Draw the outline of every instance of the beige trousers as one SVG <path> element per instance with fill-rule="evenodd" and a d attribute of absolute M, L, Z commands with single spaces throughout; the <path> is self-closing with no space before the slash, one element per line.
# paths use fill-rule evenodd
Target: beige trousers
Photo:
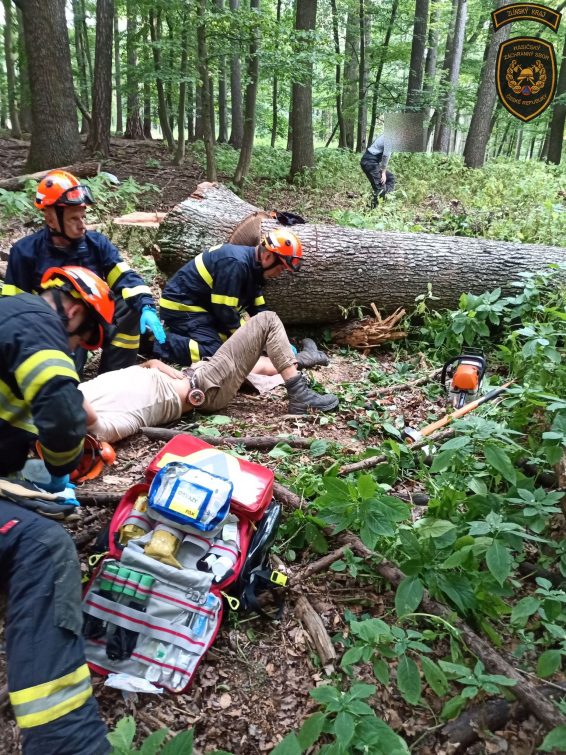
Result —
<path fill-rule="evenodd" d="M 264 349 L 279 373 L 296 362 L 284 327 L 280 319 L 274 312 L 266 311 L 252 317 L 230 337 L 214 355 L 197 366 L 195 370 L 195 385 L 205 392 L 205 401 L 201 408 L 206 411 L 215 411 L 226 406 L 236 395 L 240 387 L 257 362 Z"/>

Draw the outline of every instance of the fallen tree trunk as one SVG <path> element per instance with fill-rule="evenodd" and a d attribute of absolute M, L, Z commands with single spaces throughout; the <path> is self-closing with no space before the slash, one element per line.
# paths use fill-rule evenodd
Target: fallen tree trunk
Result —
<path fill-rule="evenodd" d="M 26 181 L 31 179 L 39 181 L 55 168 L 49 170 L 8 178 L 0 180 L 0 188 L 9 191 L 15 191 L 22 190 Z M 87 162 L 64 167 L 58 169 L 67 171 L 79 178 L 88 178 L 96 176 L 100 171 L 100 162 Z"/>
<path fill-rule="evenodd" d="M 256 437 L 220 437 L 201 435 L 194 433 L 181 433 L 175 429 L 142 427 L 142 432 L 151 440 L 163 440 L 167 441 L 179 435 L 186 435 L 197 438 L 213 446 L 230 446 L 241 445 L 250 450 L 259 450 L 268 451 L 274 448 L 278 443 L 285 443 L 293 448 L 308 449 L 316 438 L 272 437 L 274 436 Z"/>
<path fill-rule="evenodd" d="M 456 306 L 463 292 L 479 293 L 501 286 L 505 287 L 522 271 L 537 271 L 549 263 L 562 263 L 565 250 L 561 248 L 438 235 L 375 231 L 333 226 L 305 224 L 293 226 L 292 230 L 302 242 L 304 253 L 303 270 L 297 275 L 285 275 L 269 283 L 265 293 L 266 301 L 285 323 L 331 322 L 342 318 L 340 307 L 351 308 L 353 304 L 369 307 L 373 301 L 379 309 L 390 312 L 400 307 L 412 309 L 416 295 L 426 294 L 429 282 L 437 299 L 435 308 Z M 171 211 L 160 226 L 154 258 L 160 269 L 170 275 L 201 252 L 226 241 L 236 225 L 257 209 L 218 184 L 202 183 L 194 194 Z M 261 219 L 262 231 L 277 227 L 274 219 Z"/>

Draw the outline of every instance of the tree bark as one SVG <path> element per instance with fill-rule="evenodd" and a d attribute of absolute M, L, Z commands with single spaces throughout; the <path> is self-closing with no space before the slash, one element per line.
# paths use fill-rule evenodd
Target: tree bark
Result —
<path fill-rule="evenodd" d="M 202 87 L 198 81 L 196 86 L 195 107 L 195 140 L 203 140 L 204 136 L 203 126 L 202 109 Z"/>
<path fill-rule="evenodd" d="M 482 71 L 481 80 L 464 150 L 464 163 L 467 168 L 480 168 L 484 165 L 486 149 L 491 132 L 490 124 L 496 99 L 495 66 L 500 44 L 509 39 L 512 24 L 508 24 L 495 31 L 491 24 L 491 36 L 488 44 L 486 60 Z M 499 0 L 498 8 L 511 4 L 512 0 Z"/>
<path fill-rule="evenodd" d="M 174 150 L 174 140 L 168 119 L 163 80 L 161 76 L 161 51 L 160 47 L 161 37 L 160 29 L 161 25 L 161 9 L 158 9 L 156 19 L 152 10 L 150 8 L 149 15 L 150 30 L 156 78 L 156 84 L 158 95 L 158 112 L 163 138 L 165 139 L 170 150 Z"/>
<path fill-rule="evenodd" d="M 292 116 L 293 105 L 292 84 L 291 86 L 290 100 L 289 107 L 288 129 L 287 132 L 287 140 L 286 151 L 292 151 L 293 141 Z"/>
<path fill-rule="evenodd" d="M 174 44 L 173 26 L 170 13 L 168 13 L 166 17 L 168 29 L 169 47 L 169 60 L 167 76 L 166 93 L 166 99 L 168 122 L 172 135 L 174 132 L 174 122 L 173 97 L 173 83 L 172 78 L 174 70 L 175 57 Z M 159 36 L 162 37 L 161 30 L 159 30 Z"/>
<path fill-rule="evenodd" d="M 279 443 L 283 442 L 289 445 L 293 448 L 308 449 L 315 439 L 313 438 L 275 437 L 271 436 L 249 437 L 227 437 L 201 436 L 196 434 L 186 433 L 181 433 L 175 429 L 142 427 L 141 432 L 151 440 L 168 441 L 180 434 L 205 439 L 208 444 L 214 446 L 243 446 L 248 450 L 253 450 L 268 451 L 272 449 Z"/>
<path fill-rule="evenodd" d="M 214 81 L 212 77 L 213 76 L 209 76 L 208 83 L 209 96 L 208 100 L 209 106 L 209 114 L 212 140 L 213 144 L 216 144 L 216 123 L 215 118 L 214 95 Z"/>
<path fill-rule="evenodd" d="M 359 8 L 357 0 L 350 0 L 345 39 L 345 49 L 343 99 L 343 114 L 345 126 L 345 147 L 350 150 L 354 150 L 354 139 L 358 94 L 357 85 L 359 69 L 359 46 L 360 42 L 359 27 Z"/>
<path fill-rule="evenodd" d="M 420 109 L 423 84 L 423 72 L 427 33 L 429 9 L 429 0 L 416 0 L 409 76 L 406 106 L 415 110 Z"/>
<path fill-rule="evenodd" d="M 242 105 L 242 91 L 241 68 L 240 56 L 237 54 L 231 57 L 230 66 L 231 113 L 231 133 L 229 143 L 236 149 L 241 149 L 243 140 L 244 123 Z M 230 9 L 234 14 L 239 10 L 240 4 L 240 0 L 230 0 Z"/>
<path fill-rule="evenodd" d="M 548 161 L 553 163 L 559 165 L 561 161 L 562 150 L 564 135 L 564 129 L 566 118 L 566 105 L 560 104 L 555 104 L 552 117 L 548 153 Z M 565 41 L 555 97 L 563 95 L 566 91 L 566 39 Z"/>
<path fill-rule="evenodd" d="M 255 23 L 250 32 L 251 36 L 250 41 L 248 64 L 248 83 L 246 87 L 244 111 L 244 125 L 242 146 L 237 167 L 234 176 L 234 183 L 240 190 L 248 173 L 252 155 L 255 132 L 256 104 L 259 72 L 259 25 Z M 250 0 L 250 10 L 255 11 L 259 14 L 260 6 L 260 0 Z"/>
<path fill-rule="evenodd" d="M 458 4 L 454 32 L 453 42 L 451 46 L 450 63 L 449 71 L 447 79 L 448 90 L 445 103 L 444 109 L 443 107 L 438 140 L 438 151 L 449 153 L 450 137 L 454 112 L 457 86 L 458 84 L 467 17 L 467 0 L 458 0 Z"/>
<path fill-rule="evenodd" d="M 449 27 L 447 33 L 444 57 L 439 84 L 439 101 L 436 112 L 436 121 L 433 148 L 437 152 L 439 148 L 439 138 L 443 112 L 446 104 L 447 88 L 447 82 L 451 65 L 456 20 L 459 0 L 452 0 Z"/>
<path fill-rule="evenodd" d="M 32 98 L 32 128 L 30 149 L 26 168 L 31 172 L 71 163 L 80 159 L 81 152 L 73 85 L 70 50 L 64 0 L 22 0 L 21 5 L 24 22 L 25 43 L 29 69 L 30 87 Z"/>
<path fill-rule="evenodd" d="M 207 181 L 214 182 L 217 178 L 214 145 L 214 136 L 211 129 L 209 100 L 210 96 L 208 67 L 207 62 L 207 50 L 205 17 L 206 7 L 206 0 L 197 0 L 197 41 L 199 69 L 199 74 L 201 85 L 201 118 L 206 155 L 206 165 Z"/>
<path fill-rule="evenodd" d="M 548 125 L 545 132 L 545 136 L 542 145 L 541 151 L 539 155 L 539 161 L 546 161 L 548 153 L 550 140 L 550 125 Z"/>
<path fill-rule="evenodd" d="M 29 78 L 23 26 L 23 16 L 20 8 L 17 8 L 18 30 L 18 64 L 19 72 L 20 106 L 19 114 L 20 118 L 20 126 L 23 131 L 27 133 L 31 133 L 32 126 L 31 109 L 31 99 L 29 83 Z"/>
<path fill-rule="evenodd" d="M 83 39 L 83 26 L 81 16 L 80 0 L 73 0 L 72 4 L 74 24 L 75 52 L 79 77 L 81 100 L 84 104 L 87 111 L 90 107 L 90 88 L 88 84 L 88 80 L 86 68 L 86 62 Z M 81 133 L 87 133 L 88 129 L 87 119 L 83 116 L 81 127 Z"/>
<path fill-rule="evenodd" d="M 153 139 L 152 132 L 151 86 L 151 82 L 148 76 L 148 72 L 150 68 L 149 53 L 148 43 L 151 38 L 149 28 L 149 23 L 148 16 L 143 16 L 143 54 L 144 70 L 147 74 L 144 76 L 143 91 L 143 130 L 144 138 L 149 140 Z"/>
<path fill-rule="evenodd" d="M 192 81 L 187 81 L 187 122 L 188 138 L 189 142 L 194 142 L 195 138 L 194 129 L 194 87 Z"/>
<path fill-rule="evenodd" d="M 226 55 L 219 55 L 218 91 L 219 133 L 218 138 L 218 143 L 227 143 L 229 139 L 228 130 L 228 113 L 227 90 Z M 225 9 L 225 0 L 216 0 L 216 4 L 219 10 L 223 13 Z"/>
<path fill-rule="evenodd" d="M 335 75 L 336 87 L 336 105 L 339 134 L 339 148 L 345 148 L 345 128 L 342 110 L 342 94 L 341 75 L 340 48 L 339 35 L 338 18 L 336 0 L 331 0 L 334 45 L 337 58 L 336 63 Z"/>
<path fill-rule="evenodd" d="M 32 179 L 38 182 L 44 178 L 52 170 L 56 168 L 70 172 L 78 178 L 88 178 L 96 176 L 100 169 L 100 163 L 94 161 L 66 166 L 51 165 L 50 168 L 42 171 L 11 177 L 0 180 L 0 188 L 9 191 L 21 191 L 26 181 Z"/>
<path fill-rule="evenodd" d="M 305 81 L 293 81 L 293 143 L 290 176 L 291 181 L 306 169 L 315 169 L 312 112 L 312 62 L 304 62 Z M 316 27 L 317 0 L 297 0 L 297 5 L 295 27 L 297 33 L 299 49 L 298 56 L 303 57 L 306 61 L 310 55 L 313 46 L 310 34 Z"/>
<path fill-rule="evenodd" d="M 93 80 L 93 65 L 90 47 L 90 42 L 88 33 L 87 16 L 85 0 L 80 0 L 82 31 L 82 35 L 84 46 L 84 51 L 89 73 L 89 80 L 91 87 Z"/>
<path fill-rule="evenodd" d="M 367 109 L 366 104 L 368 72 L 366 62 L 366 17 L 364 4 L 364 0 L 359 0 L 359 32 L 360 36 L 359 47 L 358 95 L 357 131 L 356 146 L 356 152 L 359 153 L 365 151 L 366 134 L 367 126 Z M 364 111 L 366 115 L 364 124 Z"/>
<path fill-rule="evenodd" d="M 90 152 L 99 151 L 104 158 L 110 156 L 110 140 L 112 105 L 112 66 L 114 11 L 114 0 L 97 0 L 96 19 L 95 63 L 92 95 L 93 105 L 92 116 L 86 148 Z"/>
<path fill-rule="evenodd" d="M 16 97 L 15 62 L 13 47 L 13 16 L 11 0 L 3 0 L 4 12 L 4 48 L 6 64 L 7 82 L 8 104 L 11 126 L 11 137 L 18 139 L 22 137 L 19 119 L 19 115 Z"/>
<path fill-rule="evenodd" d="M 176 155 L 174 161 L 175 165 L 183 165 L 185 154 L 185 123 L 186 95 L 187 83 L 186 79 L 187 73 L 188 51 L 189 17 L 189 8 L 185 4 L 183 16 L 183 25 L 180 73 L 181 80 L 179 90 L 178 117 L 178 134 Z"/>
<path fill-rule="evenodd" d="M 118 11 L 115 11 L 114 18 L 114 37 L 115 59 L 115 76 L 116 98 L 116 132 L 120 134 L 123 132 L 122 97 L 121 88 L 121 70 L 120 47 L 120 40 Z"/>
<path fill-rule="evenodd" d="M 6 76 L 4 62 L 4 56 L 0 54 L 0 128 L 6 129 L 7 125 L 8 110 L 7 103 L 7 97 Z"/>
<path fill-rule="evenodd" d="M 441 7 L 439 2 L 435 7 L 428 31 L 428 41 L 424 77 L 423 92 L 426 96 L 426 100 L 428 100 L 434 88 L 434 81 L 436 73 L 437 60 L 438 56 L 439 26 L 441 11 Z M 433 109 L 429 107 L 428 114 L 428 121 L 432 118 Z"/>
<path fill-rule="evenodd" d="M 271 142 L 271 147 L 274 148 L 277 136 L 278 114 L 278 103 L 277 99 L 278 95 L 278 78 L 276 73 L 273 80 L 272 105 L 272 119 Z M 281 0 L 277 0 L 276 20 L 278 27 L 280 23 L 281 9 Z"/>
<path fill-rule="evenodd" d="M 506 287 L 522 271 L 541 270 L 547 263 L 560 263 L 565 253 L 563 248 L 503 242 L 463 237 L 375 231 L 307 224 L 293 227 L 293 231 L 302 242 L 304 253 L 304 271 L 295 276 L 283 276 L 266 286 L 266 300 L 286 323 L 327 322 L 340 319 L 339 306 L 348 307 L 353 303 L 366 307 L 375 301 L 386 311 L 413 306 L 415 296 L 426 292 L 428 282 L 438 299 L 435 308 L 455 306 L 463 292 L 481 293 L 499 286 Z M 158 266 L 169 275 L 203 250 L 224 242 L 237 224 L 257 209 L 224 188 L 201 184 L 194 195 L 172 210 L 160 225 L 155 256 Z M 262 220 L 263 231 L 276 227 L 275 220 Z"/>
<path fill-rule="evenodd" d="M 383 44 L 380 50 L 380 61 L 373 88 L 372 113 L 370 130 L 367 143 L 371 146 L 374 140 L 377 117 L 377 107 L 378 93 L 385 60 L 385 53 L 388 48 L 394 25 L 399 4 L 399 0 L 393 0 L 390 18 Z"/>
<path fill-rule="evenodd" d="M 127 0 L 127 80 L 127 112 L 126 127 L 124 135 L 125 139 L 142 140 L 144 137 L 142 121 L 140 115 L 140 105 L 138 83 L 137 60 L 137 12 L 134 0 Z"/>

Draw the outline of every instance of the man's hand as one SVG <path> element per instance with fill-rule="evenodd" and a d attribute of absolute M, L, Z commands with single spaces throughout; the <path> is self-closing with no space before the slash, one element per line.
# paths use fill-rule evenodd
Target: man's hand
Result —
<path fill-rule="evenodd" d="M 156 369 L 162 372 L 172 378 L 181 380 L 184 379 L 183 373 L 164 363 L 157 359 L 151 359 L 140 365 L 142 367 L 152 369 Z"/>
<path fill-rule="evenodd" d="M 159 343 L 164 343 L 166 339 L 165 332 L 155 309 L 151 307 L 147 306 L 143 308 L 140 323 L 141 334 L 143 335 L 148 328 L 152 332 Z"/>
<path fill-rule="evenodd" d="M 383 185 L 386 183 L 386 169 L 382 169 L 382 174 L 380 183 Z"/>

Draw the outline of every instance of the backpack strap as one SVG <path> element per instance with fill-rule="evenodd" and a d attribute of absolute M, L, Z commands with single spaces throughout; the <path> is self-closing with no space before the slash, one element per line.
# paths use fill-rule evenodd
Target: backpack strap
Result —
<path fill-rule="evenodd" d="M 253 579 L 244 587 L 244 596 L 247 606 L 253 610 L 266 620 L 273 621 L 279 620 L 282 616 L 284 607 L 284 602 L 280 595 L 275 591 L 275 584 L 282 584 L 273 577 L 279 573 L 269 569 L 264 569 L 252 572 Z M 274 618 L 264 611 L 259 604 L 257 587 L 259 582 L 263 582 L 264 590 L 270 592 L 274 602 L 278 609 Z"/>

